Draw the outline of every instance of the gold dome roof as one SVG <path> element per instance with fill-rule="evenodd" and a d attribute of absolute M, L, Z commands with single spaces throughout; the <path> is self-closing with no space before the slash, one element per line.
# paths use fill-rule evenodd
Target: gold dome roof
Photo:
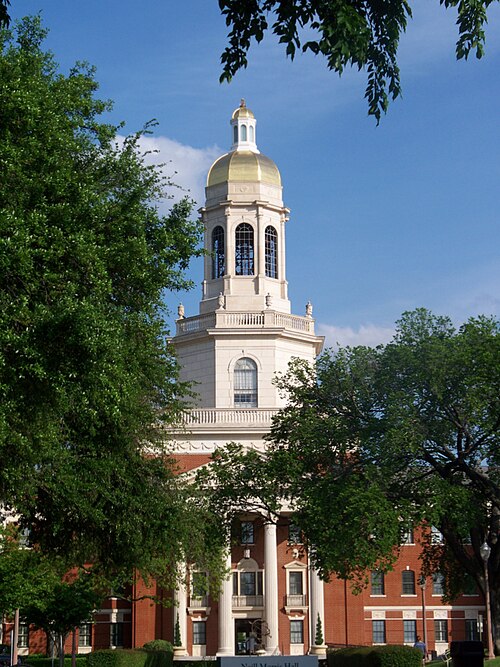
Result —
<path fill-rule="evenodd" d="M 244 99 L 242 99 L 239 108 L 235 109 L 232 115 L 232 120 L 241 119 L 254 119 L 255 117 L 252 111 L 246 107 L 246 103 Z"/>
<path fill-rule="evenodd" d="M 274 185 L 281 186 L 281 179 L 279 171 L 275 163 L 269 158 L 261 154 L 250 151 L 233 151 L 222 156 L 215 161 L 209 171 L 207 179 L 207 187 L 220 184 L 227 181 L 238 182 L 264 182 Z"/>

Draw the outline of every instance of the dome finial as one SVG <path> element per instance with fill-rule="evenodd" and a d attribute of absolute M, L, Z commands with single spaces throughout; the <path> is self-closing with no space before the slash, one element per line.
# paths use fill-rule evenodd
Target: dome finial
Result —
<path fill-rule="evenodd" d="M 246 108 L 246 102 L 244 98 L 241 98 L 240 103 L 240 108 Z"/>

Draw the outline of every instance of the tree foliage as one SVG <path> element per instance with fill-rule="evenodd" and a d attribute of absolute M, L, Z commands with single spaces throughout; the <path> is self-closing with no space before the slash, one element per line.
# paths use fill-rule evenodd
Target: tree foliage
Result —
<path fill-rule="evenodd" d="M 183 273 L 191 257 L 198 253 L 199 224 L 190 221 L 191 203 L 184 199 L 164 216 L 157 206 L 168 193 L 169 183 L 156 167 L 147 166 L 140 150 L 140 132 L 118 143 L 115 138 L 119 129 L 99 119 L 111 105 L 94 97 L 97 86 L 92 68 L 78 63 L 67 76 L 60 73 L 52 55 L 42 49 L 45 32 L 37 18 L 23 20 L 14 31 L 2 30 L 0 42 L 0 309 L 0 499 L 4 516 L 16 516 L 20 526 L 29 529 L 29 543 L 78 567 L 90 562 L 107 574 L 129 576 L 135 566 L 143 575 L 169 573 L 169 565 L 188 552 L 194 559 L 217 558 L 217 528 L 199 496 L 195 498 L 176 476 L 172 461 L 159 450 L 163 424 L 173 422 L 181 411 L 186 390 L 177 380 L 177 362 L 165 335 L 163 290 L 189 287 Z M 145 446 L 154 449 L 158 456 L 144 456 Z"/>
<path fill-rule="evenodd" d="M 368 111 L 378 119 L 387 110 L 390 98 L 395 99 L 401 94 L 400 73 L 397 61 L 397 54 L 400 37 L 412 15 L 410 3 L 406 0 L 387 0 L 383 2 L 367 0 L 219 0 L 219 5 L 229 28 L 228 45 L 222 55 L 223 70 L 221 80 L 230 80 L 238 70 L 248 65 L 247 55 L 253 41 L 261 42 L 270 29 L 285 47 L 286 55 L 293 59 L 298 51 L 309 52 L 326 57 L 327 67 L 341 75 L 348 65 L 366 69 L 368 78 L 365 96 L 368 102 Z M 458 11 L 457 21 L 459 36 L 456 47 L 457 58 L 467 58 L 472 50 L 479 59 L 483 55 L 485 38 L 484 25 L 487 21 L 487 9 L 494 0 L 440 0 L 441 5 Z"/>
<path fill-rule="evenodd" d="M 443 544 L 425 543 L 423 574 L 440 571 L 445 575 L 448 598 L 460 593 L 468 576 L 484 591 L 483 563 L 479 553 L 480 544 L 487 538 L 492 548 L 489 564 L 495 624 L 499 624 L 500 568 L 500 322 L 483 317 L 469 320 L 456 331 L 450 320 L 421 309 L 402 316 L 392 343 L 376 348 L 356 347 L 327 352 L 319 361 L 315 372 L 302 361 L 296 361 L 288 374 L 280 378 L 279 386 L 288 395 L 289 404 L 276 418 L 270 435 L 269 466 L 282 482 L 282 494 L 296 503 L 296 519 L 306 535 L 312 559 L 326 577 L 331 572 L 343 577 L 360 577 L 362 568 L 388 567 L 397 553 L 402 527 L 409 521 L 426 529 L 435 525 L 444 536 Z"/>

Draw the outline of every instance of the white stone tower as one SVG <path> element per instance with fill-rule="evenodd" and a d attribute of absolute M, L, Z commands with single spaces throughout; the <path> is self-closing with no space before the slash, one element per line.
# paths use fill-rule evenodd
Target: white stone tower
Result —
<path fill-rule="evenodd" d="M 205 229 L 205 247 L 208 253 L 205 259 L 202 299 L 198 316 L 185 317 L 181 308 L 174 342 L 182 369 L 181 379 L 193 382 L 198 396 L 198 408 L 193 413 L 191 445 L 186 444 L 187 449 L 210 450 L 216 445 L 231 441 L 251 440 L 254 447 L 269 428 L 272 416 L 283 402 L 272 382 L 276 372 L 285 371 L 293 356 L 313 361 L 321 349 L 323 339 L 315 335 L 310 304 L 304 317 L 290 314 L 286 276 L 285 229 L 289 211 L 283 204 L 281 176 L 274 162 L 258 151 L 256 140 L 256 119 L 243 100 L 231 117 L 232 146 L 230 151 L 217 159 L 209 170 L 206 189 L 206 205 L 200 210 Z M 208 442 L 198 440 L 204 435 L 210 436 Z"/>

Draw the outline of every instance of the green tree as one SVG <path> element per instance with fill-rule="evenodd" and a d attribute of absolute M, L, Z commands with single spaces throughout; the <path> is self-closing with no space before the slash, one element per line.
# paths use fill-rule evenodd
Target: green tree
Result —
<path fill-rule="evenodd" d="M 403 527 L 408 521 L 425 528 L 436 526 L 444 537 L 441 545 L 428 538 L 424 545 L 423 574 L 440 571 L 445 577 L 446 596 L 452 599 L 473 580 L 484 594 L 484 567 L 478 548 L 487 539 L 492 551 L 488 562 L 495 636 L 500 644 L 500 327 L 497 319 L 473 318 L 456 330 L 449 319 L 420 310 L 403 314 L 392 342 L 374 349 L 357 347 L 328 352 L 320 358 L 315 371 L 302 361 L 296 361 L 287 375 L 280 378 L 279 386 L 288 396 L 288 405 L 274 421 L 269 442 L 268 475 L 281 479 L 281 496 L 293 499 L 297 512 L 294 520 L 303 530 L 312 560 L 326 578 L 332 573 L 363 583 L 365 568 L 387 570 L 397 555 Z"/>
<path fill-rule="evenodd" d="M 223 70 L 221 80 L 230 80 L 238 70 L 247 66 L 247 55 L 253 41 L 261 42 L 270 29 L 285 47 L 286 55 L 293 59 L 297 51 L 308 51 L 325 57 L 328 68 L 341 75 L 348 65 L 366 69 L 368 78 L 365 96 L 368 102 L 369 113 L 379 119 L 388 108 L 389 98 L 395 99 L 401 94 L 400 71 L 397 62 L 397 54 L 400 37 L 412 15 L 410 3 L 406 0 L 389 0 L 383 3 L 370 0 L 355 2 L 350 0 L 219 0 L 219 5 L 229 28 L 228 45 L 222 55 Z M 440 0 L 441 5 L 458 10 L 457 22 L 459 35 L 456 47 L 457 58 L 467 58 L 472 50 L 479 59 L 483 56 L 485 38 L 484 25 L 487 21 L 487 9 L 494 0 Z"/>
<path fill-rule="evenodd" d="M 77 567 L 93 562 L 93 570 L 110 577 L 130 577 L 134 567 L 144 576 L 173 576 L 171 564 L 189 555 L 208 570 L 217 560 L 219 542 L 217 522 L 208 513 L 203 498 L 182 483 L 163 447 L 165 425 L 177 420 L 187 391 L 178 381 L 176 360 L 164 329 L 164 291 L 190 286 L 183 273 L 191 257 L 199 253 L 199 225 L 190 221 L 191 203 L 184 199 L 163 216 L 158 207 L 171 185 L 156 167 L 147 166 L 139 146 L 141 132 L 116 143 L 118 128 L 99 119 L 111 105 L 95 98 L 97 86 L 92 68 L 80 63 L 66 76 L 59 72 L 53 56 L 42 48 L 45 32 L 38 17 L 22 21 L 14 30 L 0 33 L 0 405 L 0 508 L 5 517 L 16 515 L 20 526 L 29 530 L 28 543 Z"/>
<path fill-rule="evenodd" d="M 317 615 L 316 627 L 315 636 L 315 645 L 318 646 L 322 646 L 324 642 L 323 632 L 322 627 L 322 623 L 321 618 L 319 612 Z"/>

